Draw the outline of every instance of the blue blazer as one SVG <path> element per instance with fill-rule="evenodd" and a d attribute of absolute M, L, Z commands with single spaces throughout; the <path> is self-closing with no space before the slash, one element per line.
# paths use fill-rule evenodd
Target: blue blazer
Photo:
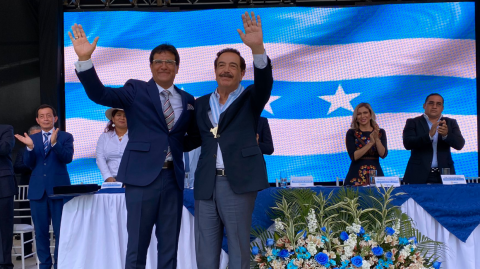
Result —
<path fill-rule="evenodd" d="M 15 142 L 13 131 L 13 127 L 9 125 L 0 125 L 0 198 L 9 197 L 14 195 L 17 191 L 16 182 L 14 177 L 14 173 L 12 164 L 11 153 L 13 149 Z"/>
<path fill-rule="evenodd" d="M 57 143 L 45 154 L 43 143 L 43 139 L 42 132 L 30 136 L 34 143 L 34 147 L 32 151 L 25 150 L 23 158 L 25 164 L 32 169 L 32 173 L 30 179 L 28 199 L 33 200 L 40 200 L 46 191 L 47 195 L 53 195 L 53 187 L 70 185 L 70 180 L 67 168 L 67 164 L 72 162 L 74 150 L 73 145 L 73 137 L 70 133 L 59 131 L 57 135 Z"/>
<path fill-rule="evenodd" d="M 166 123 L 158 89 L 155 82 L 152 78 L 147 82 L 132 79 L 127 81 L 123 87 L 119 88 L 105 87 L 99 79 L 95 68 L 76 73 L 82 83 L 89 98 L 97 104 L 124 109 L 128 121 L 129 139 L 123 155 L 116 180 L 124 183 L 137 186 L 146 186 L 153 182 L 161 172 L 169 144 L 172 153 L 175 175 L 179 188 L 183 191 L 185 175 L 184 171 L 183 154 L 184 149 L 183 145 L 185 134 L 192 131 L 192 122 L 194 118 L 194 107 L 195 101 L 194 97 L 186 92 L 175 87 L 175 90 L 182 96 L 183 111 L 170 132 Z M 194 148 L 186 148 L 186 152 Z"/>
<path fill-rule="evenodd" d="M 268 121 L 268 119 L 264 117 L 260 117 L 258 123 L 257 133 L 259 137 L 258 143 L 263 155 L 269 155 L 273 154 L 274 150 L 273 142 L 271 132 Z"/>
<path fill-rule="evenodd" d="M 263 69 L 254 68 L 254 84 L 248 86 L 240 96 L 220 115 L 217 134 L 219 138 L 215 138 L 210 131 L 213 126 L 208 115 L 210 108 L 209 100 L 211 93 L 196 99 L 196 122 L 201 138 L 201 152 L 195 173 L 194 196 L 196 200 L 203 200 L 212 198 L 216 175 L 216 158 L 218 143 L 221 149 L 227 178 L 233 191 L 238 194 L 261 190 L 269 187 L 264 159 L 256 138 L 258 123 L 261 113 L 271 94 L 273 84 L 272 67 L 269 59 L 268 65 Z"/>

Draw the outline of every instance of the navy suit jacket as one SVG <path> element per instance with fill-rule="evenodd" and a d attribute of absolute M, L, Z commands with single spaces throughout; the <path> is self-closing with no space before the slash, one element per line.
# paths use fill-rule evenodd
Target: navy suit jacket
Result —
<path fill-rule="evenodd" d="M 9 197 L 15 195 L 16 191 L 16 182 L 14 178 L 14 173 L 12 164 L 11 153 L 13 149 L 15 142 L 13 127 L 9 125 L 0 125 L 0 198 Z"/>
<path fill-rule="evenodd" d="M 274 150 L 273 142 L 271 132 L 268 121 L 268 119 L 264 117 L 260 117 L 258 123 L 257 133 L 259 137 L 258 143 L 261 150 L 262 154 L 269 155 L 273 154 Z"/>
<path fill-rule="evenodd" d="M 433 149 L 429 134 L 430 129 L 423 115 L 420 116 L 412 119 L 407 119 L 405 127 L 403 131 L 403 142 L 404 146 L 407 150 L 411 150 L 411 153 L 404 176 L 403 182 L 417 184 L 426 184 L 430 172 L 433 155 Z M 462 135 L 459 127 L 455 119 L 443 117 L 446 122 L 448 129 L 448 135 L 444 141 L 440 135 L 438 136 L 437 153 L 438 168 L 450 168 L 450 173 L 455 175 L 454 163 L 452 159 L 450 147 L 461 150 L 466 142 Z"/>
<path fill-rule="evenodd" d="M 254 68 L 254 84 L 247 87 L 244 91 L 220 116 L 217 134 L 219 138 L 215 138 L 210 131 L 213 126 L 208 115 L 210 108 L 209 101 L 211 93 L 196 99 L 195 114 L 196 122 L 201 138 L 201 152 L 195 173 L 194 196 L 196 200 L 204 200 L 212 197 L 216 175 L 216 165 L 217 143 L 219 144 L 222 151 L 224 165 L 227 178 L 233 191 L 238 194 L 254 191 L 258 191 L 269 187 L 263 155 L 257 143 L 256 137 L 259 117 L 270 97 L 273 83 L 272 70 L 270 59 L 268 65 L 263 69 Z"/>
<path fill-rule="evenodd" d="M 66 186 L 71 184 L 67 168 L 67 164 L 72 162 L 74 150 L 73 145 L 73 136 L 69 133 L 60 130 L 57 135 L 57 141 L 55 145 L 49 149 L 47 153 L 45 154 L 43 143 L 43 137 L 42 132 L 37 133 L 30 136 L 34 144 L 33 151 L 25 150 L 23 158 L 26 165 L 32 169 L 29 186 L 28 199 L 33 200 L 38 200 L 42 198 L 45 192 L 49 195 L 53 195 L 53 187 L 60 186 Z"/>
<path fill-rule="evenodd" d="M 183 111 L 170 132 L 166 123 L 160 98 L 158 87 L 152 78 L 147 82 L 129 79 L 122 88 L 113 88 L 105 87 L 99 79 L 95 69 L 91 69 L 76 73 L 82 83 L 89 98 L 96 103 L 106 106 L 124 109 L 128 121 L 129 139 L 122 158 L 116 180 L 128 184 L 138 186 L 146 186 L 153 182 L 161 172 L 169 144 L 172 153 L 175 175 L 179 188 L 183 190 L 185 177 L 183 160 L 184 142 L 185 134 L 192 131 L 194 116 L 194 97 L 186 92 L 174 87 L 182 97 Z M 187 152 L 194 148 L 185 148 Z"/>

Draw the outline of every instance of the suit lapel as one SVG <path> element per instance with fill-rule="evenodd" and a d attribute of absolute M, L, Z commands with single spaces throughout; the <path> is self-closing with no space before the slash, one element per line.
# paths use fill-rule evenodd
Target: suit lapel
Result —
<path fill-rule="evenodd" d="M 221 114 L 220 113 L 219 124 L 219 128 L 218 132 L 221 133 L 226 127 L 232 119 L 233 115 L 235 115 L 234 111 L 235 111 L 239 110 L 236 108 L 244 97 L 245 92 L 246 94 L 247 89 L 245 89 L 240 96 L 237 97 L 235 101 L 231 103 L 229 107 Z"/>
<path fill-rule="evenodd" d="M 212 128 L 214 127 L 212 121 L 211 121 L 208 113 L 211 109 L 209 100 L 210 96 L 209 94 L 209 98 L 206 98 L 205 103 L 206 103 L 205 110 L 206 111 L 201 111 L 201 113 L 202 117 L 206 124 L 208 128 Z"/>
<path fill-rule="evenodd" d="M 430 129 L 427 122 L 426 123 L 427 119 L 424 119 L 426 118 L 422 115 L 421 117 L 420 115 L 420 122 L 423 127 L 425 132 L 428 133 L 429 133 Z"/>
<path fill-rule="evenodd" d="M 31 137 L 34 143 L 34 149 L 32 150 L 35 150 L 35 148 L 38 144 L 41 153 L 44 158 L 46 157 L 46 156 L 43 145 L 43 133 L 42 131 L 38 133 L 40 135 L 35 135 Z"/>
<path fill-rule="evenodd" d="M 181 125 L 180 122 L 185 116 L 185 115 L 188 111 L 187 110 L 187 98 L 186 93 L 176 87 L 175 85 L 174 87 L 178 94 L 180 94 L 182 101 L 182 112 L 179 118 L 177 118 L 176 122 L 171 131 L 173 131 L 175 130 L 177 126 Z"/>
<path fill-rule="evenodd" d="M 166 124 L 165 117 L 163 114 L 163 106 L 161 102 L 160 97 L 159 91 L 157 86 L 153 79 L 151 79 L 147 84 L 147 91 L 160 119 L 160 124 L 166 132 L 167 130 L 168 132 L 168 127 Z"/>

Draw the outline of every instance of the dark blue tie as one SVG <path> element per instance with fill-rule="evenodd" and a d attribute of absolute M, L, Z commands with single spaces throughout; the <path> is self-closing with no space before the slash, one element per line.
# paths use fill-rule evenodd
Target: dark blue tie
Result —
<path fill-rule="evenodd" d="M 189 154 L 188 152 L 184 152 L 185 166 L 185 172 L 188 173 L 190 172 L 189 159 Z"/>

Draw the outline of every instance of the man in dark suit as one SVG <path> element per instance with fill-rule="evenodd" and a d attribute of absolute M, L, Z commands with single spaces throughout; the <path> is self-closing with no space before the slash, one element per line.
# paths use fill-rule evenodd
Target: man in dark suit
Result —
<path fill-rule="evenodd" d="M 154 224 L 156 228 L 155 232 L 158 243 L 158 268 L 176 268 L 178 241 L 183 203 L 184 176 L 183 151 L 188 151 L 194 148 L 183 148 L 184 137 L 189 128 L 193 128 L 194 112 L 194 97 L 176 87 L 173 83 L 179 67 L 180 59 L 176 48 L 171 45 L 162 44 L 152 50 L 150 56 L 150 67 L 153 77 L 150 81 L 128 80 L 122 88 L 114 88 L 104 87 L 100 81 L 92 64 L 91 57 L 99 37 L 90 45 L 81 26 L 76 24 L 72 27 L 73 36 L 69 33 L 79 60 L 76 64 L 77 74 L 89 98 L 96 103 L 106 106 L 124 109 L 129 125 L 129 140 L 122 158 L 116 180 L 125 183 L 126 188 L 125 193 L 127 212 L 127 223 L 128 239 L 125 269 L 145 268 L 147 252 Z"/>
<path fill-rule="evenodd" d="M 31 175 L 32 171 L 28 166 L 26 166 L 23 160 L 23 156 L 25 152 L 26 148 L 22 147 L 18 152 L 15 159 L 14 166 L 14 170 L 15 174 L 19 174 L 21 176 L 20 179 L 17 178 L 18 185 L 29 185 Z M 41 127 L 39 125 L 35 125 L 30 127 L 28 131 L 28 135 L 30 136 L 34 134 L 38 133 L 42 131 Z M 32 223 L 30 217 L 24 218 L 17 219 L 18 223 L 31 225 Z M 26 202 L 21 202 L 18 206 L 18 208 L 23 209 L 30 209 L 30 205 L 28 201 Z M 32 243 L 25 245 L 25 255 L 32 253 Z M 26 211 L 20 211 L 16 213 L 21 216 L 31 216 L 30 210 Z M 27 232 L 24 236 L 24 240 L 28 241 L 32 239 L 32 234 Z M 21 257 L 17 257 L 17 261 L 21 259 Z"/>
<path fill-rule="evenodd" d="M 13 127 L 9 125 L 0 125 L 0 213 L 0 269 L 13 269 L 13 263 L 12 265 L 11 255 L 13 240 L 13 230 L 14 200 L 14 196 L 17 192 L 17 186 L 14 177 L 14 173 L 12 163 L 11 154 L 15 141 L 13 131 Z"/>
<path fill-rule="evenodd" d="M 264 117 L 260 117 L 258 122 L 257 133 L 257 142 L 261 150 L 262 154 L 266 155 L 270 155 L 273 154 L 274 150 L 273 142 L 271 132 L 268 121 L 268 119 Z"/>
<path fill-rule="evenodd" d="M 415 118 L 407 120 L 403 133 L 403 144 L 407 150 L 411 150 L 411 154 L 404 176 L 404 182 L 412 184 L 441 183 L 440 172 L 442 168 L 450 168 L 450 173 L 455 174 L 454 164 L 451 153 L 451 148 L 459 150 L 463 148 L 465 141 L 456 120 L 442 116 L 444 105 L 444 99 L 440 94 L 435 93 L 428 95 L 423 106 L 425 113 Z"/>
<path fill-rule="evenodd" d="M 49 228 L 51 222 L 55 236 L 55 248 L 54 255 L 55 261 L 54 268 L 57 268 L 58 256 L 58 243 L 60 239 L 60 227 L 63 205 L 63 199 L 53 199 L 49 197 L 53 192 L 53 187 L 70 185 L 70 180 L 66 165 L 72 161 L 73 157 L 73 136 L 69 133 L 61 131 L 53 126 L 58 119 L 55 109 L 52 106 L 43 104 L 37 110 L 37 115 L 36 120 L 42 129 L 42 131 L 31 136 L 25 133 L 24 136 L 19 135 L 15 135 L 16 138 L 27 146 L 26 150 L 23 157 L 26 165 L 32 169 L 30 180 L 28 195 L 30 202 L 33 223 L 35 230 L 36 246 L 38 258 L 40 262 L 40 269 L 50 269 L 53 263 L 51 258 Z"/>
<path fill-rule="evenodd" d="M 255 19 L 253 12 L 251 19 L 248 13 L 242 15 L 245 32 L 238 30 L 243 43 L 251 48 L 254 60 L 254 84 L 244 89 L 240 83 L 245 73 L 245 61 L 237 50 L 228 48 L 218 52 L 214 63 L 217 83 L 217 90 L 196 100 L 196 121 L 202 140 L 200 156 L 195 174 L 194 190 L 195 202 L 195 237 L 197 265 L 199 269 L 207 269 L 218 268 L 224 227 L 226 231 L 228 242 L 230 269 L 249 268 L 250 253 L 249 249 L 251 219 L 255 201 L 258 191 L 269 187 L 262 153 L 256 139 L 258 120 L 262 111 L 270 96 L 273 82 L 271 64 L 265 53 L 260 18 Z"/>

